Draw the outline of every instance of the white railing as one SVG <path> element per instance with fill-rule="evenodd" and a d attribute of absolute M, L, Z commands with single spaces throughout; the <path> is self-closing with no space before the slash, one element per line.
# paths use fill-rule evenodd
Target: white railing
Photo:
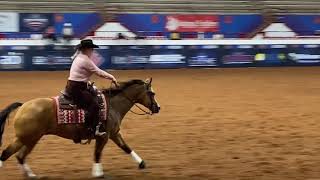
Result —
<path fill-rule="evenodd" d="M 108 45 L 112 46 L 113 45 L 272 45 L 276 44 L 280 45 L 293 44 L 320 44 L 320 38 L 318 39 L 268 39 L 246 40 L 241 40 L 237 39 L 233 40 L 94 40 L 94 43 L 101 45 Z M 4 40 L 0 40 L 0 46 L 42 46 L 51 44 L 46 40 L 6 40 L 2 39 Z M 56 45 L 68 45 L 73 46 L 79 43 L 80 40 L 73 40 L 68 43 L 56 43 Z"/>

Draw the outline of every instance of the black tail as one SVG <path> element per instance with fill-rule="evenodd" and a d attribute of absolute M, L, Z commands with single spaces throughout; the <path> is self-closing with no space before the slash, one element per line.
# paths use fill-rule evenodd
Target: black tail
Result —
<path fill-rule="evenodd" d="M 11 112 L 21 106 L 22 106 L 23 103 L 18 102 L 14 102 L 16 103 L 13 103 L 5 108 L 4 110 L 0 112 L 0 147 L 2 144 L 2 138 L 4 131 L 5 123 L 7 119 Z"/>

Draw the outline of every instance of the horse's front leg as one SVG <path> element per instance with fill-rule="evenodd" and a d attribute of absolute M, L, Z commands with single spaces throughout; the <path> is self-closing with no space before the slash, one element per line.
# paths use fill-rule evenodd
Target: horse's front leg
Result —
<path fill-rule="evenodd" d="M 96 139 L 95 149 L 94 158 L 94 163 L 92 169 L 92 176 L 95 178 L 100 178 L 104 177 L 103 167 L 101 162 L 101 158 L 102 152 L 105 146 L 108 141 L 108 136 L 106 137 L 100 137 Z"/>
<path fill-rule="evenodd" d="M 128 146 L 122 137 L 120 133 L 120 132 L 118 133 L 114 136 L 110 137 L 115 144 L 117 144 L 117 146 L 121 148 L 125 153 L 130 154 L 134 161 L 138 163 L 140 169 L 144 169 L 146 166 L 145 162 Z"/>

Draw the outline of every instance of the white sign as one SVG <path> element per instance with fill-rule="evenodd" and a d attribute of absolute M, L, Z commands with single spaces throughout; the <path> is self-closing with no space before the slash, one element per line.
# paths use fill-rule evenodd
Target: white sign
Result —
<path fill-rule="evenodd" d="M 70 57 L 66 56 L 48 56 L 50 57 L 42 56 L 36 56 L 32 57 L 32 63 L 36 65 L 68 65 L 72 64 L 72 59 Z"/>
<path fill-rule="evenodd" d="M 0 56 L 0 64 L 3 65 L 17 65 L 22 64 L 22 57 L 20 56 Z"/>
<path fill-rule="evenodd" d="M 0 12 L 0 32 L 19 32 L 19 17 L 18 13 L 4 12 Z"/>
<path fill-rule="evenodd" d="M 185 61 L 183 61 L 186 57 L 180 54 L 162 54 L 160 55 L 151 55 L 149 61 L 151 63 L 185 63 Z"/>
<path fill-rule="evenodd" d="M 113 56 L 111 59 L 112 63 L 115 64 L 126 64 L 147 63 L 149 56 L 137 56 L 131 55 L 133 56 Z"/>
<path fill-rule="evenodd" d="M 42 64 L 43 65 L 48 64 L 48 58 L 44 56 L 34 56 L 32 59 L 32 64 L 41 65 Z"/>
<path fill-rule="evenodd" d="M 303 54 L 293 53 L 289 53 L 288 55 L 291 60 L 296 61 L 302 63 L 313 63 L 320 62 L 320 55 L 312 54 Z"/>

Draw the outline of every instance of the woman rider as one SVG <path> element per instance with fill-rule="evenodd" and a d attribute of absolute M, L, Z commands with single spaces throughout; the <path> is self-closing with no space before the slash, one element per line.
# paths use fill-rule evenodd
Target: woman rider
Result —
<path fill-rule="evenodd" d="M 93 133 L 94 131 L 96 136 L 103 136 L 107 132 L 100 132 L 99 115 L 99 105 L 96 97 L 89 92 L 87 88 L 87 84 L 93 74 L 95 74 L 103 78 L 110 80 L 116 84 L 118 83 L 114 76 L 98 68 L 92 60 L 92 55 L 95 48 L 99 48 L 97 45 L 93 44 L 92 40 L 88 39 L 82 41 L 77 47 L 77 51 L 72 64 L 66 88 L 66 91 L 80 108 L 87 110 L 88 114 L 86 121 L 87 124 L 90 124 L 89 130 Z"/>

